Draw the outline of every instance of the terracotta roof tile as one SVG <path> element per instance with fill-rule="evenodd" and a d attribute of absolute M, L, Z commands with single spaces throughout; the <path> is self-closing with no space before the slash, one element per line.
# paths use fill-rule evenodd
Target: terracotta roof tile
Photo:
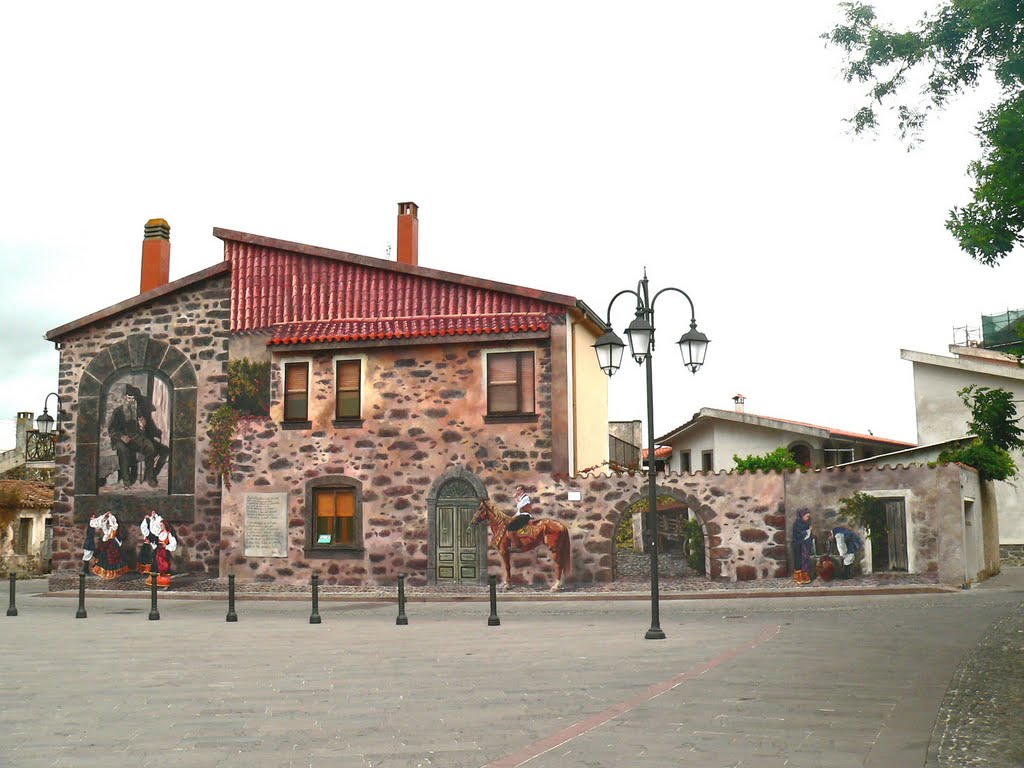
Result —
<path fill-rule="evenodd" d="M 377 319 L 357 319 L 285 323 L 274 325 L 274 335 L 267 344 L 277 345 L 444 336 L 547 331 L 550 325 L 547 315 L 536 313 L 517 314 L 457 315 Z"/>
<path fill-rule="evenodd" d="M 20 480 L 1 480 L 0 485 L 0 491 L 11 489 L 17 490 L 20 497 L 20 509 L 49 509 L 53 506 L 54 498 L 54 490 L 52 485 L 34 481 Z"/>

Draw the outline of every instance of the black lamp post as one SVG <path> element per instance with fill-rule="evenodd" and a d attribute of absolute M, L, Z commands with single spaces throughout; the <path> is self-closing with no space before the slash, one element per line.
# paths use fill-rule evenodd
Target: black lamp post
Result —
<path fill-rule="evenodd" d="M 658 297 L 669 291 L 677 292 L 686 298 L 691 310 L 690 330 L 681 336 L 678 343 L 685 367 L 694 373 L 703 365 L 709 341 L 705 335 L 697 330 L 693 302 L 683 290 L 671 287 L 660 290 L 651 299 L 648 289 L 648 280 L 645 269 L 643 279 L 639 282 L 636 290 L 622 290 L 609 303 L 606 322 L 609 329 L 594 345 L 600 366 L 610 378 L 620 366 L 624 348 L 621 338 L 611 330 L 611 309 L 617 299 L 627 293 L 636 299 L 635 317 L 626 330 L 632 356 L 638 364 L 646 363 L 649 498 L 647 524 L 650 550 L 652 621 L 650 629 L 645 634 L 645 639 L 665 639 L 666 635 L 660 626 L 659 603 L 657 512 L 656 478 L 657 470 L 655 457 L 652 358 L 655 342 L 654 307 Z"/>
<path fill-rule="evenodd" d="M 44 407 L 43 412 L 36 420 L 38 432 L 44 435 L 49 435 L 54 428 L 55 420 L 48 413 L 47 406 L 50 397 L 55 397 L 57 400 L 57 410 L 56 427 L 58 435 L 62 433 L 61 422 L 63 418 L 63 413 L 61 400 L 58 394 L 52 392 L 47 395 L 44 401 Z"/>

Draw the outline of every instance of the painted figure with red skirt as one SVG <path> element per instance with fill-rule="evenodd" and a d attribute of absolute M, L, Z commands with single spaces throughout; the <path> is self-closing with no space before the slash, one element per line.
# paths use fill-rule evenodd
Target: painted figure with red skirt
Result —
<path fill-rule="evenodd" d="M 112 579 L 127 573 L 130 569 L 123 559 L 121 550 L 122 544 L 119 527 L 116 517 L 109 511 L 98 517 L 90 516 L 89 526 L 101 535 L 101 540 L 94 544 L 96 548 L 92 560 L 92 570 L 94 574 L 105 579 Z"/>

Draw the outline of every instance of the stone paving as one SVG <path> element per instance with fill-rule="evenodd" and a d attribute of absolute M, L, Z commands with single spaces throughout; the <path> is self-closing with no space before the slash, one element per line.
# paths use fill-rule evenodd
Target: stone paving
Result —
<path fill-rule="evenodd" d="M 929 751 L 928 768 L 964 768 L 978 766 L 989 768 L 1018 768 L 1024 765 L 1024 602 L 990 627 L 981 640 L 968 654 L 954 675 L 941 707 Z"/>
<path fill-rule="evenodd" d="M 1000 639 L 1015 636 L 1005 617 L 1021 615 L 1023 571 L 1004 574 L 969 591 L 854 596 L 806 590 L 798 598 L 667 601 L 662 604 L 663 642 L 644 641 L 650 607 L 643 601 L 499 601 L 500 627 L 486 626 L 487 604 L 457 601 L 410 604 L 408 627 L 395 627 L 395 603 L 335 600 L 321 604 L 322 625 L 310 625 L 308 601 L 240 599 L 238 624 L 226 623 L 222 599 L 162 600 L 160 622 L 147 621 L 147 595 L 89 592 L 87 620 L 76 621 L 74 597 L 44 597 L 45 581 L 19 584 L 19 616 L 0 620 L 5 653 L 0 664 L 0 765 L 24 768 L 75 766 L 369 766 L 532 768 L 563 766 L 855 766 L 923 766 L 933 743 L 957 749 L 943 765 L 958 765 L 959 755 L 983 755 L 979 740 L 1020 744 L 1011 702 L 1021 700 L 1020 684 L 1001 671 L 1019 663 L 1019 647 Z M 1000 716 L 985 715 L 993 698 L 978 695 L 1006 682 L 1010 708 Z M 971 699 L 964 718 L 938 714 L 960 710 Z M 1012 766 L 1006 759 L 973 765 Z"/>

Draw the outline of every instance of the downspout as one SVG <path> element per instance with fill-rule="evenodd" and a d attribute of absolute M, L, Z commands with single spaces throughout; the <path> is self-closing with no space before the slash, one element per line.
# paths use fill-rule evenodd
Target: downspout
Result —
<path fill-rule="evenodd" d="M 570 403 L 569 426 L 571 437 L 569 444 L 570 455 L 569 460 L 570 473 L 572 477 L 576 476 L 578 468 L 577 464 L 578 448 L 576 371 L 575 344 L 577 321 L 572 321 L 570 325 L 570 332 L 567 336 L 569 363 L 570 391 L 571 392 Z"/>

